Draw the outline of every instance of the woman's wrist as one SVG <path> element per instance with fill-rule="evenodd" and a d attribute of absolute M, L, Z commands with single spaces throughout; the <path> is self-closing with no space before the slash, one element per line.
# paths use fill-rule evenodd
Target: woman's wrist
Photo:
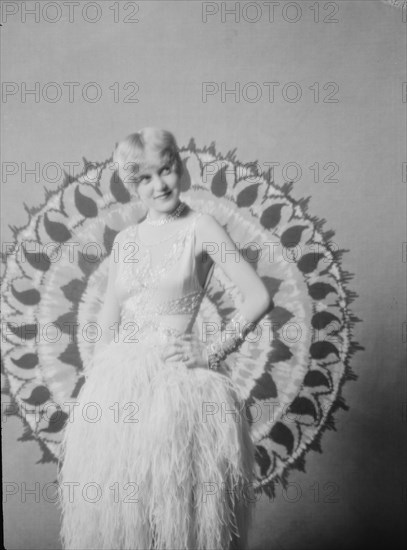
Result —
<path fill-rule="evenodd" d="M 242 313 L 241 311 L 238 311 L 232 318 L 229 323 L 239 336 L 244 340 L 249 332 L 254 331 L 258 323 L 253 321 L 249 321 Z"/>
<path fill-rule="evenodd" d="M 245 340 L 247 334 L 256 328 L 257 323 L 246 319 L 239 310 L 232 318 L 228 324 L 228 327 L 226 331 L 222 331 L 218 340 L 206 346 L 206 350 L 208 359 L 208 368 L 214 370 L 218 369 L 221 361 L 225 359 L 229 354 L 237 350 Z M 230 335 L 224 339 L 224 333 L 233 331 L 233 334 Z"/>

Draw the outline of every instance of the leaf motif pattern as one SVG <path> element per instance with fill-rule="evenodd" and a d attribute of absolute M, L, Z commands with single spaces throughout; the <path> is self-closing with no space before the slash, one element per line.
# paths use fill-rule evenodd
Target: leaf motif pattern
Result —
<path fill-rule="evenodd" d="M 282 480 L 294 463 L 298 463 L 323 429 L 333 425 L 331 410 L 333 401 L 345 406 L 339 392 L 345 380 L 356 379 L 348 365 L 352 353 L 363 348 L 351 339 L 353 321 L 348 307 L 355 295 L 343 284 L 351 277 L 339 265 L 340 251 L 332 253 L 328 243 L 335 232 L 322 230 L 322 221 L 307 214 L 309 197 L 296 202 L 291 195 L 292 183 L 277 187 L 268 175 L 257 174 L 255 185 L 244 165 L 237 161 L 234 150 L 223 156 L 217 153 L 215 143 L 198 150 L 192 138 L 189 145 L 180 151 L 184 169 L 181 184 L 186 200 L 195 210 L 211 213 L 224 226 L 244 254 L 252 254 L 250 243 L 258 243 L 260 252 L 252 264 L 264 281 L 276 307 L 261 321 L 261 329 L 252 342 L 242 346 L 241 353 L 233 354 L 233 375 L 245 401 L 256 449 L 256 490 L 272 491 L 274 482 Z M 91 356 L 94 344 L 77 339 L 84 325 L 96 319 L 102 303 L 107 273 L 107 259 L 117 233 L 144 217 L 143 206 L 132 200 L 128 190 L 108 160 L 100 163 L 85 162 L 84 171 L 76 177 L 67 175 L 60 188 L 47 192 L 44 205 L 29 208 L 29 225 L 14 230 L 15 244 L 23 254 L 2 255 L 5 271 L 2 288 L 3 308 L 3 332 L 2 361 L 7 390 L 12 400 L 12 407 L 23 419 L 25 431 L 21 441 L 36 439 L 43 452 L 42 462 L 57 460 L 62 431 L 67 417 L 63 402 L 77 397 L 84 382 L 83 365 Z M 212 317 L 215 311 L 221 320 L 231 319 L 239 294 L 220 267 L 216 266 L 202 306 L 202 321 Z M 61 246 L 62 258 L 54 263 L 46 253 L 35 254 L 25 243 L 44 244 L 50 239 L 59 245 L 72 240 L 81 244 L 92 241 L 100 244 L 101 256 L 90 256 L 80 249 L 72 262 Z M 51 402 L 60 404 L 61 408 L 53 417 L 39 422 L 24 417 L 23 404 L 32 403 L 45 407 Z M 52 346 L 37 341 L 40 328 L 47 323 L 60 329 L 60 340 Z M 299 248 L 302 254 L 289 256 L 290 248 Z M 97 173 L 97 178 L 86 177 L 88 172 Z M 274 406 L 272 419 L 265 414 Z M 288 422 L 286 411 L 295 417 Z M 62 209 L 55 208 L 56 198 Z"/>

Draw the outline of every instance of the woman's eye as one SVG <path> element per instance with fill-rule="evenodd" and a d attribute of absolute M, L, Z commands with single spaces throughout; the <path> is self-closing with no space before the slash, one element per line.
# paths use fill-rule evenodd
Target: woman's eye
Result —
<path fill-rule="evenodd" d="M 163 166 L 162 173 L 166 174 L 170 173 L 171 169 L 169 166 L 165 166 L 164 168 Z"/>

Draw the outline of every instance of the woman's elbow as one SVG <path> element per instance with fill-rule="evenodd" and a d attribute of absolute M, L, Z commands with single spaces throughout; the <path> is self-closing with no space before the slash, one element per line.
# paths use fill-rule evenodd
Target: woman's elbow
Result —
<path fill-rule="evenodd" d="M 263 310 L 263 315 L 267 314 L 268 313 L 274 309 L 274 303 L 272 298 L 267 289 L 262 294 L 260 300 L 260 304 L 262 304 Z"/>
<path fill-rule="evenodd" d="M 267 289 L 265 287 L 264 289 L 260 289 L 255 293 L 250 296 L 246 296 L 246 300 L 251 302 L 251 309 L 255 314 L 257 318 L 261 318 L 268 313 L 274 308 L 274 303 Z"/>

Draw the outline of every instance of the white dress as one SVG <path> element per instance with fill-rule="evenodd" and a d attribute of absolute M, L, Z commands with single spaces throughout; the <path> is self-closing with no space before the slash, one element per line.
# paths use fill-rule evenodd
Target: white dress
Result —
<path fill-rule="evenodd" d="M 140 241 L 137 224 L 126 228 L 115 238 L 122 243 L 138 243 L 137 261 L 131 261 L 132 247 L 128 248 L 128 261 L 119 261 L 114 284 L 121 311 L 118 334 L 109 345 L 95 353 L 85 369 L 85 381 L 64 432 L 58 474 L 61 491 L 61 540 L 64 549 L 177 550 L 214 550 L 245 549 L 254 506 L 251 488 L 254 460 L 254 447 L 237 389 L 230 377 L 224 373 L 202 368 L 187 368 L 184 363 L 166 363 L 160 356 L 160 349 L 191 331 L 205 291 L 199 282 L 196 269 L 195 226 L 199 213 L 193 211 L 176 232 L 170 231 L 172 224 L 168 224 L 168 238 L 157 245 L 147 245 Z"/>

